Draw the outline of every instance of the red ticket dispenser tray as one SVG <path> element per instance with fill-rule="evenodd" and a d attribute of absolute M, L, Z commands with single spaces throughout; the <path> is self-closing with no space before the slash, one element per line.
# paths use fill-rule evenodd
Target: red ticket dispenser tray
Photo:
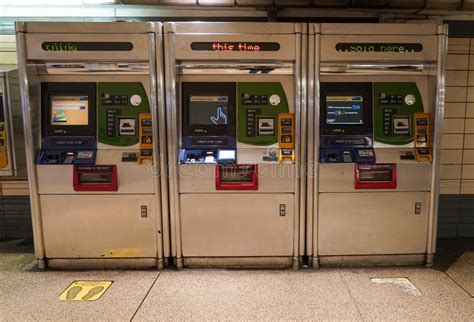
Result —
<path fill-rule="evenodd" d="M 254 164 L 218 164 L 215 168 L 216 186 L 216 190 L 258 190 L 258 165 Z"/>
<path fill-rule="evenodd" d="M 75 191 L 117 191 L 118 189 L 117 169 L 116 165 L 75 165 L 73 169 L 73 185 Z"/>
<path fill-rule="evenodd" d="M 395 163 L 373 163 L 375 164 L 355 163 L 355 189 L 396 189 L 397 185 L 397 172 Z"/>

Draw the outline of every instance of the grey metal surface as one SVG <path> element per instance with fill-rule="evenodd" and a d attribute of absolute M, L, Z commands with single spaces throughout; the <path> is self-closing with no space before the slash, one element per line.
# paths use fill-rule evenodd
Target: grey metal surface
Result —
<path fill-rule="evenodd" d="M 17 44 L 17 51 L 19 67 L 20 88 L 21 92 L 22 100 L 23 124 L 25 133 L 25 145 L 28 174 L 28 178 L 33 229 L 33 236 L 35 248 L 35 254 L 40 269 L 45 267 L 44 259 L 45 257 L 44 248 L 44 237 L 38 190 L 35 163 L 35 147 L 33 135 L 33 123 L 31 107 L 30 92 L 30 88 L 36 81 L 30 82 L 27 69 L 26 46 L 25 32 L 21 32 L 25 24 L 20 22 L 16 24 L 17 34 L 16 33 Z"/>
<path fill-rule="evenodd" d="M 429 256 L 435 253 L 436 249 L 436 242 L 438 218 L 439 199 L 440 187 L 440 173 L 441 163 L 442 143 L 443 129 L 444 111 L 445 97 L 446 75 L 446 63 L 448 48 L 448 29 L 447 25 L 440 25 L 438 28 L 438 53 L 436 71 L 436 85 L 435 108 L 435 128 L 433 140 L 433 164 L 432 168 L 431 197 L 430 203 L 431 207 L 429 217 L 429 225 L 427 247 L 427 255 Z"/>

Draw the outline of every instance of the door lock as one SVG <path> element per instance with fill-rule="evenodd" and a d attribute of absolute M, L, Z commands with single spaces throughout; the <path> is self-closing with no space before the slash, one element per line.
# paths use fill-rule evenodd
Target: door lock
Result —
<path fill-rule="evenodd" d="M 415 205 L 415 215 L 420 215 L 421 213 L 421 202 L 416 202 Z"/>
<path fill-rule="evenodd" d="M 147 218 L 147 206 L 145 205 L 141 205 L 141 217 L 143 218 Z"/>
<path fill-rule="evenodd" d="M 280 204 L 279 207 L 279 215 L 281 216 L 285 216 L 286 214 L 286 205 L 284 204 Z"/>

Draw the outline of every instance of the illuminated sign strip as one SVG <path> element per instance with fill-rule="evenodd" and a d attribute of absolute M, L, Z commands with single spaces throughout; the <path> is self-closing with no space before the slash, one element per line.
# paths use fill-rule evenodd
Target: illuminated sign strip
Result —
<path fill-rule="evenodd" d="M 336 51 L 341 52 L 349 52 L 372 53 L 408 53 L 421 52 L 423 49 L 423 45 L 419 43 L 337 43 L 335 47 Z"/>
<path fill-rule="evenodd" d="M 43 42 L 41 46 L 44 51 L 57 52 L 66 52 L 89 51 L 131 51 L 133 48 L 133 44 L 130 42 L 81 42 L 54 41 L 50 42 Z"/>
<path fill-rule="evenodd" d="M 193 51 L 197 51 L 234 52 L 254 52 L 279 51 L 281 47 L 279 43 L 273 42 L 194 42 L 190 44 Z"/>

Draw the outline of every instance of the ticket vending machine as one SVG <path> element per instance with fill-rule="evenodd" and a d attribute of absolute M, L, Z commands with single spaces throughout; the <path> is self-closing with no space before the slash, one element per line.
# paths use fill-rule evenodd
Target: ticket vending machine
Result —
<path fill-rule="evenodd" d="M 301 125 L 305 117 L 301 80 L 305 51 L 302 46 L 305 42 L 303 26 L 298 24 L 216 23 L 169 23 L 164 25 L 165 41 L 165 64 L 167 68 L 167 99 L 170 175 L 170 200 L 172 239 L 172 254 L 178 268 L 185 266 L 266 267 L 299 267 L 301 258 L 304 232 L 301 208 L 305 204 L 299 199 L 304 197 L 304 181 L 299 172 L 305 144 L 299 137 L 305 132 Z"/>
<path fill-rule="evenodd" d="M 165 252 L 163 243 L 164 225 L 161 218 L 164 187 L 159 170 L 162 162 L 158 149 L 159 129 L 165 121 L 158 115 L 163 102 L 161 87 L 161 24 L 118 23 L 17 23 L 17 34 L 27 153 L 36 256 L 40 267 L 163 267 Z"/>
<path fill-rule="evenodd" d="M 0 176 L 4 177 L 6 176 L 13 177 L 18 175 L 16 157 L 14 129 L 14 118 L 13 113 L 19 111 L 13 111 L 14 107 L 12 99 L 13 93 L 12 93 L 18 86 L 18 71 L 16 67 L 12 66 L 0 66 Z"/>
<path fill-rule="evenodd" d="M 322 24 L 311 26 L 309 68 L 310 118 L 314 123 L 314 131 L 309 136 L 311 151 L 307 157 L 317 164 L 315 175 L 308 182 L 308 229 L 307 252 L 314 268 L 321 264 L 389 264 L 432 263 L 435 250 L 442 124 L 444 100 L 444 65 L 446 50 L 446 27 L 433 25 L 418 25 Z"/>

